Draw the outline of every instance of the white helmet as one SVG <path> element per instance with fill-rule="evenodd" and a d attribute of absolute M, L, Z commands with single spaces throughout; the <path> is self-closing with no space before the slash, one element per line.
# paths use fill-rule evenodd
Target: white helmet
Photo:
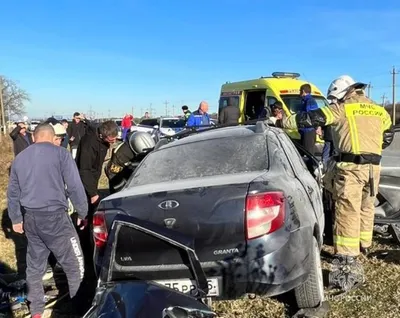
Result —
<path fill-rule="evenodd" d="M 327 99 L 334 99 L 341 100 L 346 95 L 350 88 L 360 89 L 364 89 L 367 85 L 367 84 L 360 82 L 355 82 L 354 79 L 347 75 L 342 75 L 333 81 L 330 85 L 328 89 L 327 95 Z"/>

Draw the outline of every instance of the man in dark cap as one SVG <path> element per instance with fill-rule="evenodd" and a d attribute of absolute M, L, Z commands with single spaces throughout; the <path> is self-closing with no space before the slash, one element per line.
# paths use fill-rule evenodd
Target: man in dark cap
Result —
<path fill-rule="evenodd" d="M 188 119 L 191 114 L 191 112 L 188 107 L 189 106 L 186 105 L 182 106 L 182 110 L 184 114 L 184 117 L 186 123 Z"/>

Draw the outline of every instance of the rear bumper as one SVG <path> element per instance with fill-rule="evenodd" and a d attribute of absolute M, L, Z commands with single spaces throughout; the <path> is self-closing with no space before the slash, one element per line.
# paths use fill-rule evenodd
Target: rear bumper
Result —
<path fill-rule="evenodd" d="M 310 261 L 309 256 L 312 249 L 312 238 L 313 232 L 311 227 L 303 227 L 294 232 L 287 232 L 283 229 L 267 237 L 262 238 L 249 242 L 246 257 L 243 261 L 242 272 L 235 270 L 233 275 L 231 274 L 223 276 L 224 282 L 224 287 L 222 293 L 222 298 L 236 298 L 248 294 L 253 294 L 266 296 L 270 297 L 286 293 L 305 282 L 308 277 L 310 269 Z"/>
<path fill-rule="evenodd" d="M 201 262 L 202 267 L 208 278 L 218 278 L 220 299 L 235 299 L 250 293 L 270 297 L 285 293 L 304 283 L 308 277 L 310 266 L 309 257 L 312 247 L 312 238 L 313 232 L 311 227 L 304 227 L 290 233 L 284 228 L 270 235 L 247 242 L 246 256 L 240 257 L 234 257 L 215 262 Z M 139 266 L 135 268 L 135 277 L 144 280 L 163 280 L 188 278 L 192 277 L 186 265 L 156 265 L 154 266 Z M 96 249 L 94 254 L 97 273 L 101 266 L 101 256 Z"/>

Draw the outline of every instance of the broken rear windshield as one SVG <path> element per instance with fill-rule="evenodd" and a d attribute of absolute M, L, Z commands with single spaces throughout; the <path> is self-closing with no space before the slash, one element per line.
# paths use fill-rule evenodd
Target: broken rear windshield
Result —
<path fill-rule="evenodd" d="M 242 137 L 235 136 L 194 142 L 164 149 L 149 154 L 138 168 L 127 186 L 127 187 L 164 182 L 195 178 L 250 172 L 267 170 L 268 166 L 266 140 L 264 135 L 260 134 Z"/>

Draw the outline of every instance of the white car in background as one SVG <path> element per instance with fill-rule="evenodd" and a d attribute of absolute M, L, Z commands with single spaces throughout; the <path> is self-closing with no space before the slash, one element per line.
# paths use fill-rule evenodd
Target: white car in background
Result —
<path fill-rule="evenodd" d="M 34 120 L 30 122 L 28 128 L 29 130 L 33 132 L 35 129 L 40 123 L 40 121 L 34 121 Z"/>
<path fill-rule="evenodd" d="M 161 134 L 159 135 L 164 135 L 171 136 L 184 129 L 185 124 L 185 120 L 183 118 L 175 117 L 161 117 L 157 118 L 149 118 L 143 119 L 136 127 L 132 127 L 131 131 L 141 131 L 151 133 L 156 129 Z"/>

